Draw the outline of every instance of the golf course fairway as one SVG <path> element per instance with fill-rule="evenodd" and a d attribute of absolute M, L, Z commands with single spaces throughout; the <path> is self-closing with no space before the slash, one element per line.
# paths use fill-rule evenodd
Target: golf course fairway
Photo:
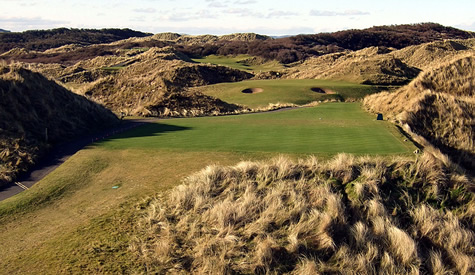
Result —
<path fill-rule="evenodd" d="M 410 153 L 414 145 L 402 141 L 402 137 L 394 126 L 384 121 L 376 121 L 374 117 L 362 110 L 359 103 L 325 103 L 318 106 L 264 113 L 260 113 L 232 116 L 189 118 L 169 119 L 149 124 L 100 143 L 99 146 L 111 149 L 121 149 L 142 148 L 188 151 L 253 152 L 270 152 L 324 155 L 333 155 L 339 153 L 348 153 L 360 155 L 369 154 L 388 155 Z"/>

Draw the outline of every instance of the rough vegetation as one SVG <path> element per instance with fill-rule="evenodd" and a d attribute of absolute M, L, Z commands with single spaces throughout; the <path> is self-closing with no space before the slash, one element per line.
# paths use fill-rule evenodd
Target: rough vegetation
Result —
<path fill-rule="evenodd" d="M 255 33 L 237 33 L 226 35 L 219 36 L 211 35 L 199 35 L 195 36 L 191 35 L 183 35 L 176 33 L 171 33 L 160 33 L 153 36 L 154 39 L 163 40 L 173 41 L 182 44 L 200 44 L 213 42 L 220 41 L 245 41 L 247 42 L 257 40 L 263 40 L 272 39 L 269 37 L 264 35 L 260 35 Z"/>
<path fill-rule="evenodd" d="M 400 85 L 407 84 L 423 70 L 429 69 L 438 64 L 449 61 L 457 57 L 475 53 L 474 43 L 475 39 L 469 39 L 465 40 L 452 40 L 438 41 L 415 46 L 408 47 L 398 50 L 392 48 L 378 47 L 371 47 L 356 51 L 347 51 L 310 58 L 304 62 L 288 69 L 284 73 L 285 78 L 293 79 L 297 78 L 302 79 L 312 78 L 321 79 L 338 79 L 366 84 L 381 85 Z"/>
<path fill-rule="evenodd" d="M 177 187 L 168 195 L 160 197 L 151 203 L 139 224 L 142 234 L 131 246 L 147 273 L 152 273 L 261 274 L 313 274 L 328 273 L 351 274 L 389 274 L 450 273 L 467 274 L 475 272 L 475 203 L 473 192 L 474 184 L 453 168 L 448 160 L 442 161 L 436 156 L 441 153 L 425 153 L 415 160 L 395 159 L 391 161 L 366 157 L 357 158 L 347 155 L 339 155 L 329 162 L 320 162 L 313 158 L 293 162 L 283 158 L 264 163 L 242 162 L 233 167 L 212 166 L 186 179 L 185 184 Z"/>
<path fill-rule="evenodd" d="M 472 33 L 430 23 L 423 24 L 375 27 L 368 29 L 274 39 L 254 34 L 211 35 L 193 36 L 168 33 L 152 35 L 126 30 L 78 30 L 62 29 L 0 34 L 0 114 L 0 187 L 28 168 L 52 145 L 117 122 L 116 116 L 109 110 L 130 115 L 169 117 L 210 115 L 250 111 L 201 93 L 197 87 L 223 82 L 236 82 L 249 79 L 306 78 L 323 78 L 377 85 L 406 85 L 393 92 L 385 92 L 364 98 L 364 107 L 394 121 L 424 151 L 416 150 L 414 158 L 355 157 L 343 154 L 324 162 L 313 157 L 293 162 L 283 157 L 270 161 L 240 163 L 233 167 L 212 166 L 187 178 L 184 184 L 147 202 L 141 220 L 131 226 L 135 211 L 130 207 L 139 196 L 147 196 L 158 191 L 145 188 L 126 196 L 121 190 L 137 190 L 140 180 L 163 189 L 174 184 L 177 170 L 202 160 L 202 151 L 190 158 L 186 146 L 172 162 L 168 159 L 174 152 L 160 160 L 157 170 L 168 170 L 167 174 L 151 172 L 146 177 L 130 168 L 142 166 L 142 151 L 125 149 L 122 156 L 128 164 L 128 175 L 120 175 L 125 165 L 121 163 L 109 170 L 105 159 L 117 156 L 109 150 L 106 158 L 93 158 L 69 175 L 49 179 L 58 186 L 95 183 L 95 193 L 106 194 L 103 203 L 93 204 L 83 213 L 87 189 L 76 189 L 77 207 L 70 211 L 68 197 L 58 201 L 68 222 L 76 209 L 85 227 L 65 235 L 74 246 L 66 249 L 76 260 L 57 260 L 57 250 L 45 258 L 34 258 L 32 265 L 50 266 L 41 260 L 55 258 L 56 270 L 70 271 L 67 261 L 78 269 L 106 273 L 110 271 L 154 273 L 261 274 L 334 274 L 475 274 L 475 186 L 473 174 L 475 170 L 475 99 L 475 40 Z M 285 63 L 288 69 L 254 74 L 224 66 L 194 63 L 191 58 L 212 55 L 223 56 L 249 55 L 243 65 L 262 64 L 269 60 Z M 35 250 L 39 238 L 43 243 L 38 255 L 57 244 L 51 238 L 59 227 L 47 213 L 25 208 L 29 214 L 21 217 L 19 229 L 27 219 L 51 222 L 49 239 L 44 241 L 41 232 L 33 236 L 34 243 L 22 242 Z M 239 96 L 247 89 L 262 88 L 257 96 L 266 96 L 271 90 L 258 85 L 238 89 Z M 118 191 L 113 205 L 106 203 L 109 191 Z M 51 189 L 41 189 L 46 201 L 54 200 Z M 307 86 L 307 92 L 322 93 L 324 86 Z M 30 197 L 35 192 L 15 198 L 20 205 Z M 116 206 L 128 213 L 126 217 L 112 211 Z M 99 233 L 109 241 L 101 243 L 95 233 Z M 125 261 L 118 268 L 112 258 Z M 38 231 L 35 224 L 24 232 Z M 293 126 L 308 119 L 302 116 Z M 99 207 L 101 212 L 86 212 Z M 155 165 L 156 158 L 146 158 Z M 81 234 L 88 235 L 82 243 Z"/>
<path fill-rule="evenodd" d="M 192 56 L 205 56 L 213 54 L 220 55 L 230 55 L 245 54 L 262 57 L 269 60 L 276 60 L 283 63 L 290 63 L 303 60 L 313 56 L 317 56 L 347 50 L 360 50 L 371 46 L 390 47 L 400 49 L 408 46 L 446 39 L 464 39 L 473 38 L 473 33 L 464 31 L 449 27 L 445 27 L 438 24 L 430 23 L 425 24 L 403 25 L 374 27 L 362 30 L 350 30 L 331 33 L 325 33 L 309 35 L 300 35 L 277 39 L 245 41 L 215 41 L 204 44 L 191 44 L 180 45 L 179 49 L 185 53 Z"/>
<path fill-rule="evenodd" d="M 100 30 L 92 29 L 79 29 L 57 28 L 59 29 L 43 30 L 32 30 L 19 33 L 17 32 L 0 32 L 0 54 L 15 48 L 23 48 L 28 50 L 41 51 L 70 44 L 89 45 L 93 44 L 108 43 L 133 37 L 143 37 L 151 35 L 149 34 L 128 29 L 104 29 Z"/>
<path fill-rule="evenodd" d="M 321 79 L 337 79 L 365 84 L 386 85 L 401 85 L 405 84 L 418 75 L 419 69 L 411 67 L 387 53 L 389 50 L 378 47 L 372 47 L 354 52 L 338 53 L 325 55 L 309 59 L 302 64 L 288 70 L 285 77 L 291 79 L 306 79 L 310 78 Z"/>
<path fill-rule="evenodd" d="M 475 166 L 474 128 L 475 114 L 474 88 L 475 82 L 475 55 L 469 54 L 426 71 L 409 84 L 392 93 L 385 92 L 367 97 L 363 102 L 370 111 L 383 113 L 387 116 L 397 121 L 405 127 L 407 131 L 423 138 L 420 143 L 428 142 L 439 148 L 451 157 L 453 161 L 459 163 L 473 173 Z"/>
<path fill-rule="evenodd" d="M 0 53 L 12 50 L 16 51 L 16 55 L 12 57 L 12 53 L 2 59 L 30 62 L 39 62 L 60 63 L 72 59 L 72 54 L 77 62 L 80 57 L 91 56 L 91 50 L 100 51 L 95 47 L 78 48 L 78 53 L 71 52 L 67 54 L 40 54 L 34 51 L 42 51 L 70 44 L 91 45 L 101 43 L 109 43 L 115 41 L 110 47 L 98 47 L 104 51 L 96 54 L 111 54 L 114 50 L 123 49 L 172 46 L 177 50 L 191 57 L 201 57 L 211 55 L 232 55 L 245 54 L 263 58 L 267 60 L 275 60 L 286 64 L 298 61 L 302 61 L 308 58 L 348 50 L 354 51 L 373 46 L 399 49 L 410 46 L 446 39 L 464 39 L 473 38 L 473 33 L 431 23 L 404 25 L 375 27 L 362 30 L 350 30 L 332 33 L 325 33 L 309 35 L 300 35 L 275 39 L 269 37 L 251 33 L 241 33 L 221 36 L 205 35 L 198 36 L 182 35 L 174 33 L 164 33 L 153 35 L 127 30 L 108 29 L 97 30 L 58 29 L 47 31 L 32 31 L 21 33 L 1 33 Z M 20 56 L 18 51 L 23 51 Z"/>
<path fill-rule="evenodd" d="M 135 61 L 127 61 L 132 64 L 121 68 L 111 75 L 97 80 L 93 78 L 94 82 L 85 88 L 85 94 L 112 110 L 132 115 L 175 116 L 182 116 L 232 112 L 240 107 L 228 104 L 213 98 L 201 94 L 188 92 L 186 88 L 196 86 L 207 85 L 222 82 L 230 82 L 239 81 L 251 78 L 252 74 L 222 66 L 195 64 L 182 60 L 182 57 L 170 48 L 151 48 L 142 54 L 134 57 Z"/>
<path fill-rule="evenodd" d="M 9 65 L 1 64 L 0 69 L 0 126 L 0 186 L 14 179 L 20 172 L 24 171 L 36 161 L 41 154 L 45 152 L 49 145 L 68 140 L 82 134 L 90 132 L 115 123 L 117 119 L 112 113 L 101 106 L 69 91 L 38 73 L 31 72 L 17 65 Z"/>

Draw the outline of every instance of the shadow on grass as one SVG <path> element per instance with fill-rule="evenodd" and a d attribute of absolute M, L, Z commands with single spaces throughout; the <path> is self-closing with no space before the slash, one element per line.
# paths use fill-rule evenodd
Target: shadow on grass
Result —
<path fill-rule="evenodd" d="M 168 124 L 159 123 L 155 122 L 140 122 L 140 125 L 134 126 L 132 130 L 129 130 L 117 135 L 112 136 L 108 138 L 98 142 L 100 145 L 103 141 L 112 140 L 123 139 L 141 137 L 145 137 L 158 136 L 165 133 L 172 132 L 190 130 L 193 128 L 189 127 L 185 127 Z"/>
<path fill-rule="evenodd" d="M 14 182 L 19 182 L 28 189 L 66 161 L 71 156 L 80 150 L 87 148 L 92 144 L 100 144 L 107 140 L 124 139 L 138 137 L 157 136 L 164 133 L 177 131 L 190 130 L 191 128 L 158 123 L 156 121 L 134 120 L 124 121 L 115 127 L 107 129 L 91 134 L 79 137 L 73 140 L 56 145 L 43 156 L 37 160 L 35 164 L 27 171 L 20 174 L 16 180 L 0 188 L 0 201 L 10 197 L 25 190 Z"/>

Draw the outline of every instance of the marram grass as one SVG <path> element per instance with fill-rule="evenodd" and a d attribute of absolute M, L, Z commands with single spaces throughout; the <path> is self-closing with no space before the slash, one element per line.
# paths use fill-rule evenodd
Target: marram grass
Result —
<path fill-rule="evenodd" d="M 292 162 L 285 158 L 278 158 L 269 162 L 242 162 L 232 167 L 211 166 L 187 178 L 184 184 L 177 187 L 166 196 L 157 199 L 151 203 L 138 225 L 142 233 L 130 247 L 144 267 L 144 271 L 151 273 L 166 273 L 231 274 L 235 273 L 250 274 L 313 274 L 328 273 L 351 274 L 391 274 L 450 273 L 467 274 L 475 272 L 474 196 L 465 189 L 474 185 L 467 178 L 455 172 L 450 164 L 444 163 L 429 153 L 424 153 L 416 161 L 400 158 L 390 161 L 380 158 L 359 157 L 342 154 L 327 162 L 320 162 L 313 158 Z"/>

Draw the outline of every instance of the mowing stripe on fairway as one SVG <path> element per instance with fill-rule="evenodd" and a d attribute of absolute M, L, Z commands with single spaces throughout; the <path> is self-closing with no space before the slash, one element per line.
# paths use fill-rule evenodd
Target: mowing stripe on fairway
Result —
<path fill-rule="evenodd" d="M 165 120 L 149 124 L 101 143 L 105 148 L 115 149 L 136 148 L 196 151 L 249 152 L 272 152 L 314 154 L 334 154 L 342 152 L 357 154 L 403 154 L 410 153 L 413 149 L 412 145 L 401 142 L 393 125 L 384 121 L 376 121 L 374 117 L 362 110 L 359 103 L 326 103 L 316 107 L 308 108 L 301 108 L 273 113 L 265 113 L 218 117 L 183 118 L 179 119 Z"/>

